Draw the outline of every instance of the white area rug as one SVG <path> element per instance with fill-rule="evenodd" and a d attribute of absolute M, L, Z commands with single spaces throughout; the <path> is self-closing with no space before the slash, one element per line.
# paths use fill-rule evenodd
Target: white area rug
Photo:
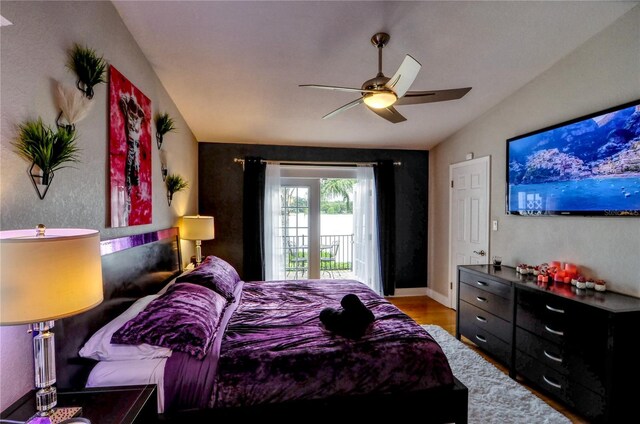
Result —
<path fill-rule="evenodd" d="M 422 325 L 440 345 L 448 359 L 454 375 L 459 380 L 469 389 L 469 406 L 468 413 L 469 423 L 509 423 L 544 424 L 571 423 L 571 421 L 536 396 L 523 386 L 506 375 L 475 352 L 439 326 L 431 325 Z"/>

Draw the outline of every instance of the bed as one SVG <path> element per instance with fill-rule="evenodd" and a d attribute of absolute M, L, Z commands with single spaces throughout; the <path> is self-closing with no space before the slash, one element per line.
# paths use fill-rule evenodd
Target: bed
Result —
<path fill-rule="evenodd" d="M 372 420 L 413 418 L 419 413 L 425 422 L 467 422 L 467 388 L 453 377 L 443 353 L 431 336 L 397 308 L 358 282 L 333 280 L 256 282 L 238 282 L 219 313 L 218 329 L 206 349 L 207 355 L 198 358 L 193 352 L 173 351 L 169 357 L 153 357 L 137 361 L 96 361 L 78 357 L 79 349 L 103 326 L 146 297 L 153 298 L 160 291 L 178 292 L 169 283 L 182 273 L 177 228 L 102 242 L 105 300 L 98 308 L 57 322 L 58 388 L 76 388 L 91 385 L 121 385 L 136 384 L 145 379 L 158 384 L 161 409 L 160 420 L 165 422 L 208 421 L 215 419 L 273 418 L 287 422 L 296 422 L 311 416 L 315 419 L 368 419 Z M 339 307 L 340 300 L 346 293 L 355 293 L 377 318 L 361 338 L 351 339 L 334 334 L 319 323 L 318 314 L 326 306 Z"/>

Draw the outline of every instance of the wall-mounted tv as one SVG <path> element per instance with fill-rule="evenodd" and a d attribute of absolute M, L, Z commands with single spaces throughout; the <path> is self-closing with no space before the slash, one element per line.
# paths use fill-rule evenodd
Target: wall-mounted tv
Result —
<path fill-rule="evenodd" d="M 524 215 L 640 216 L 640 100 L 629 103 L 516 137 L 507 140 L 507 181 L 506 214 Z"/>

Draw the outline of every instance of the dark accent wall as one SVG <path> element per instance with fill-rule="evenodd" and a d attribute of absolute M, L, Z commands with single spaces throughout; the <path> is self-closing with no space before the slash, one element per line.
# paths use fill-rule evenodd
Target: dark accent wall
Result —
<path fill-rule="evenodd" d="M 403 163 L 395 168 L 396 212 L 396 288 L 423 287 L 427 286 L 427 198 L 428 176 L 428 151 L 415 150 L 357 149 L 237 144 L 207 143 L 201 142 L 199 146 L 198 162 L 199 170 L 199 214 L 215 216 L 216 240 L 203 241 L 203 254 L 213 254 L 228 260 L 238 271 L 243 269 L 242 224 L 243 220 L 242 203 L 243 172 L 240 164 L 234 163 L 233 159 L 255 156 L 270 160 L 317 161 L 373 161 L 389 159 Z"/>

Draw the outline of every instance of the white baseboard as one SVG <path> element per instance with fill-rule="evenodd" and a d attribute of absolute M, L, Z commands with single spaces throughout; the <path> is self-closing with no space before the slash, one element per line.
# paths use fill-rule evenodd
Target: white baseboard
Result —
<path fill-rule="evenodd" d="M 450 304 L 448 296 L 443 295 L 429 288 L 426 288 L 426 292 L 427 296 L 447 307 L 450 307 Z"/>
<path fill-rule="evenodd" d="M 423 296 L 427 295 L 427 292 L 428 288 L 426 287 L 418 287 L 416 288 L 396 288 L 393 297 L 419 296 Z"/>
<path fill-rule="evenodd" d="M 449 299 L 448 297 L 437 292 L 427 287 L 419 287 L 415 288 L 396 288 L 393 297 L 421 296 L 427 296 L 447 307 L 450 307 Z"/>

